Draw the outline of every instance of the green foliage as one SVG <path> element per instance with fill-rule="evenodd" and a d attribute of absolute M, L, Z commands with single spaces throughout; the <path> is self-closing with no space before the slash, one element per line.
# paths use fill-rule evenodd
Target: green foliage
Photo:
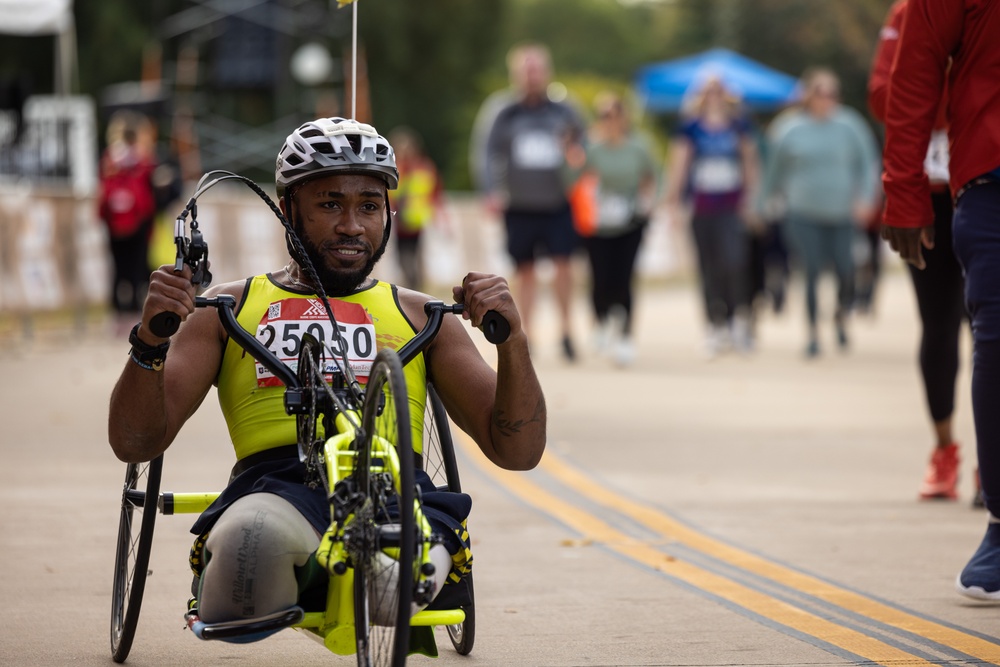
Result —
<path fill-rule="evenodd" d="M 503 19 L 503 3 L 499 0 L 479 0 L 473 3 L 462 0 L 367 0 L 358 8 L 371 89 L 371 100 L 375 125 L 385 134 L 398 125 L 409 125 L 422 136 L 429 156 L 440 166 L 449 184 L 459 181 L 468 168 L 458 156 L 463 155 L 479 96 L 478 76 L 496 57 L 496 25 Z"/>
<path fill-rule="evenodd" d="M 508 85 L 504 55 L 513 44 L 531 39 L 549 45 L 558 79 L 569 88 L 571 95 L 587 106 L 600 88 L 627 91 L 640 66 L 689 54 L 717 45 L 726 46 L 795 76 L 811 65 L 828 65 L 841 75 L 845 101 L 864 111 L 865 86 L 878 31 L 892 0 L 446 0 L 359 0 L 359 29 L 366 56 L 374 121 L 384 133 L 404 123 L 422 134 L 431 157 L 440 165 L 448 188 L 469 188 L 467 157 L 470 131 L 478 107 L 489 94 Z M 98 98 L 105 86 L 140 78 L 143 49 L 157 40 L 162 19 L 186 11 L 206 12 L 208 5 L 190 0 L 103 0 L 75 3 L 80 91 Z M 204 79 L 197 94 L 202 107 L 252 125 L 263 125 L 286 113 L 312 114 L 315 91 L 305 90 L 287 76 L 275 90 L 222 94 Z M 320 40 L 339 56 L 349 43 L 349 6 L 331 18 L 329 0 L 271 0 L 284 14 L 293 16 L 297 34 L 285 42 L 285 57 L 306 40 Z M 0 74 L 30 70 L 38 93 L 52 90 L 52 37 L 6 37 L 0 41 Z M 170 38 L 163 45 L 165 75 L 169 81 L 180 44 L 197 36 L 204 70 L 209 68 L 216 24 L 191 35 Z M 673 119 L 645 119 L 661 135 Z"/>
<path fill-rule="evenodd" d="M 74 9 L 78 44 L 80 91 L 97 96 L 104 87 L 115 83 L 140 80 L 141 74 L 143 49 L 154 40 L 155 23 L 152 8 L 154 3 L 136 2 L 124 2 L 120 0 L 103 0 L 99 2 L 77 2 Z"/>
<path fill-rule="evenodd" d="M 649 5 L 624 6 L 615 0 L 521 0 L 512 4 L 511 38 L 504 40 L 509 47 L 514 41 L 531 40 L 549 45 L 557 72 L 589 73 L 625 81 L 633 75 L 636 69 L 654 57 L 656 39 L 649 31 L 650 19 L 653 11 Z"/>

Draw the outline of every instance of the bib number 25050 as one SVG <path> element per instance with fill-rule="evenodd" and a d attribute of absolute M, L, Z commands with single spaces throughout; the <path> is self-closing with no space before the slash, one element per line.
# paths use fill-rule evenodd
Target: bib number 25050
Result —
<path fill-rule="evenodd" d="M 280 360 L 295 371 L 303 337 L 307 334 L 316 338 L 325 349 L 324 360 L 325 371 L 328 375 L 336 371 L 337 365 L 345 356 L 359 380 L 364 384 L 376 355 L 375 330 L 370 318 L 361 305 L 341 302 L 332 302 L 338 323 L 339 336 L 334 335 L 333 327 L 321 305 L 310 299 L 290 299 L 272 304 L 258 326 L 256 333 L 257 340 Z M 256 371 L 259 386 L 278 386 L 281 382 L 267 369 L 257 362 Z"/>

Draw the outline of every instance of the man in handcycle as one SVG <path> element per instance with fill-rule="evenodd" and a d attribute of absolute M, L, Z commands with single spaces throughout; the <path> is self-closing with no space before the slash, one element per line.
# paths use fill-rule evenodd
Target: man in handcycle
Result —
<path fill-rule="evenodd" d="M 110 445 L 122 462 L 148 462 L 166 450 L 214 384 L 238 459 L 228 486 L 191 528 L 197 538 L 192 560 L 201 566 L 194 593 L 199 619 L 207 624 L 261 618 L 297 604 L 301 574 L 331 522 L 325 489 L 307 487 L 296 447 L 296 420 L 284 412 L 283 385 L 229 338 L 213 308 L 196 309 L 191 267 L 162 266 L 152 274 L 140 321 L 132 331 L 130 357 L 112 393 L 109 420 Z M 391 224 L 388 191 L 397 187 L 398 177 L 391 145 L 370 126 L 342 118 L 321 118 L 303 125 L 289 135 L 278 156 L 275 177 L 280 209 L 291 224 L 327 295 L 341 328 L 366 333 L 378 347 L 400 348 L 424 326 L 427 295 L 368 277 L 387 247 Z M 445 318 L 438 335 L 403 371 L 410 397 L 424 397 L 430 380 L 455 424 L 473 438 L 487 458 L 502 468 L 525 471 L 537 465 L 546 444 L 546 408 L 517 310 L 504 277 L 470 272 L 453 291 L 456 302 L 464 305 L 463 317 L 478 327 L 489 310 L 497 311 L 510 324 L 510 336 L 499 346 L 496 372 L 482 357 L 459 318 Z M 296 245 L 288 240 L 290 262 L 274 272 L 211 288 L 205 296 L 233 295 L 239 324 L 250 331 L 267 331 L 271 350 L 287 359 L 281 347 L 319 320 L 306 318 L 319 301 Z M 472 504 L 467 495 L 450 493 L 451 498 L 426 512 L 441 543 L 434 546 L 435 592 L 467 570 L 468 539 L 463 526 Z M 160 313 L 176 313 L 184 323 L 170 339 L 154 335 L 151 320 Z M 365 368 L 378 350 L 349 349 L 347 356 Z M 342 336 L 350 347 L 355 336 Z"/>

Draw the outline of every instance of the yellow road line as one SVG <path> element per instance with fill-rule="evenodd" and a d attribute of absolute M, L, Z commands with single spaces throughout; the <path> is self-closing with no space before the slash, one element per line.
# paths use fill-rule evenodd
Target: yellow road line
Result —
<path fill-rule="evenodd" d="M 500 469 L 488 463 L 466 434 L 456 430 L 455 437 L 482 472 L 492 477 L 527 503 L 546 512 L 584 536 L 632 560 L 646 565 L 766 618 L 876 663 L 895 667 L 935 664 L 853 629 L 847 628 L 727 578 L 665 554 L 645 542 L 631 537 L 537 485 L 525 475 Z M 929 638 L 985 660 L 1000 661 L 1000 647 L 985 641 L 905 613 L 773 563 L 700 534 L 654 510 L 613 494 L 547 453 L 541 465 L 546 472 L 590 498 L 627 515 L 668 538 L 736 566 L 869 617 Z"/>
<path fill-rule="evenodd" d="M 900 610 L 808 575 L 772 562 L 702 534 L 674 520 L 653 508 L 623 497 L 605 488 L 551 454 L 546 454 L 540 465 L 548 474 L 592 500 L 620 512 L 661 535 L 722 561 L 887 625 L 907 631 L 980 659 L 996 663 L 1000 662 L 1000 645 Z"/>

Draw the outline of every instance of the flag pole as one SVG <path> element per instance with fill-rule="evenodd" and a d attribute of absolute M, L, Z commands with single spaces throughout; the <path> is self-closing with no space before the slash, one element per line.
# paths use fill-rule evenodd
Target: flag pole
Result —
<path fill-rule="evenodd" d="M 357 43 L 358 7 L 359 3 L 356 1 L 352 3 L 352 71 L 351 82 L 352 86 L 351 103 L 351 118 L 357 120 L 357 57 L 358 52 Z"/>

